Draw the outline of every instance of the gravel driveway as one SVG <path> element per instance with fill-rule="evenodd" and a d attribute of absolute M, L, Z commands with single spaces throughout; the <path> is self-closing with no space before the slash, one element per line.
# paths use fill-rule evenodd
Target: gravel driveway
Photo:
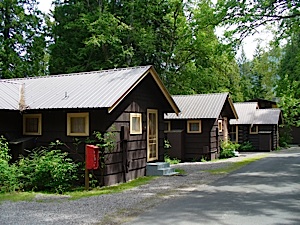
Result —
<path fill-rule="evenodd" d="M 200 184 L 204 185 L 213 181 L 224 175 L 212 175 L 204 171 L 206 170 L 224 167 L 235 161 L 240 161 L 248 157 L 266 154 L 266 153 L 245 153 L 239 157 L 213 162 L 182 163 L 173 166 L 187 171 L 187 175 L 180 176 L 160 177 L 147 184 L 121 193 L 82 198 L 78 200 L 69 200 L 63 196 L 59 196 L 48 198 L 38 195 L 34 201 L 29 201 L 13 202 L 7 201 L 0 203 L 0 225 L 30 225 L 53 224 L 57 225 L 76 224 L 120 224 L 128 221 L 133 217 L 158 204 L 162 201 L 182 195 L 193 190 L 196 186 Z"/>

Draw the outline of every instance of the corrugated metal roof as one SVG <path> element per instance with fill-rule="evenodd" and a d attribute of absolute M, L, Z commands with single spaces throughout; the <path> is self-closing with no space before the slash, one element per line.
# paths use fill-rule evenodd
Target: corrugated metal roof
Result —
<path fill-rule="evenodd" d="M 253 124 L 257 124 L 255 125 L 262 124 L 266 124 L 271 125 L 278 124 L 280 117 L 281 110 L 277 108 L 268 109 L 260 109 L 256 110 L 255 114 L 255 118 L 253 122 Z"/>
<path fill-rule="evenodd" d="M 246 124 L 253 124 L 255 113 L 256 110 L 258 106 L 258 103 L 256 102 L 245 102 L 241 103 L 234 103 L 234 106 L 237 112 L 239 120 L 234 119 L 230 119 L 230 121 L 229 121 L 231 125 Z"/>
<path fill-rule="evenodd" d="M 178 108 L 173 100 L 160 81 L 157 74 L 152 66 L 145 66 L 139 67 L 88 72 L 50 76 L 15 79 L 11 79 L 8 81 L 24 84 L 25 96 L 25 103 L 29 109 L 48 109 L 71 108 L 108 108 L 113 107 L 119 102 L 150 72 L 160 87 L 167 99 L 174 109 L 174 111 L 178 113 Z M 12 88 L 9 88 L 6 82 L 8 80 L 0 80 L 0 92 L 1 94 L 0 108 L 5 109 L 9 107 L 14 108 L 10 105 L 15 105 L 17 99 L 19 102 L 19 92 Z M 4 91 L 6 95 L 2 95 Z"/>
<path fill-rule="evenodd" d="M 229 95 L 228 93 L 215 93 L 213 94 L 209 94 L 187 95 L 178 95 L 172 96 L 181 111 L 181 112 L 178 116 L 173 113 L 169 113 L 165 115 L 165 119 L 188 119 L 211 118 L 218 118 L 224 105 L 226 100 Z"/>
<path fill-rule="evenodd" d="M 1 87 L 0 90 L 0 109 L 16 110 L 19 109 L 20 91 L 21 83 L 14 82 L 10 82 L 5 80 L 0 83 Z"/>

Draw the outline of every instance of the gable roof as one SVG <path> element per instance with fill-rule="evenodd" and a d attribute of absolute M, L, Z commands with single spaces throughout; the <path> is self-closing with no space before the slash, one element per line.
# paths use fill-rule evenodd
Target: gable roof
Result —
<path fill-rule="evenodd" d="M 175 113 L 179 114 L 179 109 L 160 79 L 153 66 L 137 67 L 78 73 L 49 76 L 25 78 L 18 79 L 0 80 L 0 109 L 5 109 L 22 110 L 22 108 L 35 109 L 90 108 L 108 108 L 109 113 L 148 75 L 152 76 L 158 86 Z M 24 106 L 19 106 L 20 101 Z M 5 96 L 1 94 L 6 93 Z"/>
<path fill-rule="evenodd" d="M 234 105 L 237 111 L 239 118 L 238 120 L 231 119 L 230 122 L 231 125 L 257 125 L 261 124 L 270 125 L 274 125 L 278 124 L 280 120 L 281 110 L 277 108 L 261 109 L 258 108 L 258 103 L 256 102 L 244 102 L 242 103 L 234 103 Z"/>
<path fill-rule="evenodd" d="M 242 124 L 253 124 L 255 113 L 255 112 L 258 107 L 258 103 L 256 102 L 244 102 L 240 103 L 234 103 L 234 106 L 237 112 L 238 116 L 238 120 L 234 119 L 229 120 L 231 125 L 237 124 L 235 125 Z"/>
<path fill-rule="evenodd" d="M 237 115 L 232 102 L 230 98 L 229 93 L 214 93 L 212 94 L 208 94 L 186 95 L 178 95 L 172 96 L 174 100 L 179 107 L 181 112 L 178 116 L 173 113 L 169 113 L 163 118 L 168 119 L 189 119 L 212 118 L 218 118 L 220 114 L 227 99 L 228 99 L 231 108 L 237 119 Z"/>

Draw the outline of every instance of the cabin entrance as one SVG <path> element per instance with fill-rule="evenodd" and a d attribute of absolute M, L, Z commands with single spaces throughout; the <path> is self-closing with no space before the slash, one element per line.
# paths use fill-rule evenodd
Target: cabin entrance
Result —
<path fill-rule="evenodd" d="M 157 110 L 153 109 L 148 109 L 147 112 L 147 161 L 153 161 L 158 159 L 158 114 Z"/>

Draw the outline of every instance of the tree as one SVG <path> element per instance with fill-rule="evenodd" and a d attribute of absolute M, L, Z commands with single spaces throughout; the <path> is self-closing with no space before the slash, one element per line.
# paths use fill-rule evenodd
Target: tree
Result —
<path fill-rule="evenodd" d="M 282 0 L 245 0 L 241 1 L 231 0 L 219 0 L 217 4 L 218 18 L 219 22 L 223 25 L 228 25 L 232 27 L 234 24 L 234 28 L 227 34 L 238 33 L 239 35 L 238 39 L 241 40 L 248 36 L 253 34 L 257 32 L 257 28 L 261 26 L 270 25 L 277 27 L 277 37 L 282 38 L 288 37 L 292 33 L 299 30 L 300 20 L 299 22 L 300 12 L 300 2 L 296 0 L 288 0 L 290 1 Z"/>
<path fill-rule="evenodd" d="M 37 8 L 37 0 L 4 0 L 0 2 L 0 16 L 1 20 L 0 33 L 0 74 L 1 78 L 8 78 L 32 76 L 39 76 L 47 73 L 47 64 L 45 61 L 46 50 L 45 49 L 46 45 L 45 38 L 44 22 L 42 13 Z"/>

